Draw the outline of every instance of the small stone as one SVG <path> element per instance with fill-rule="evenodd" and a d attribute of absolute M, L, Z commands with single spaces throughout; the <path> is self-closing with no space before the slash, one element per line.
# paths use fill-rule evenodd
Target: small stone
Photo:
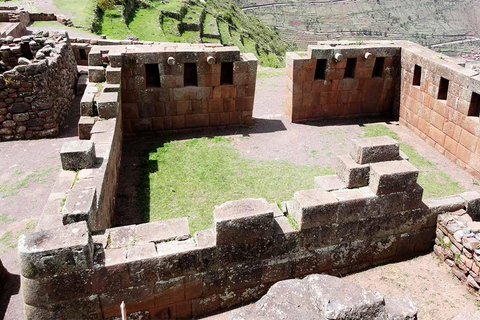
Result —
<path fill-rule="evenodd" d="M 74 141 L 65 142 L 62 146 L 60 154 L 62 163 L 62 168 L 65 170 L 76 170 L 81 169 L 92 168 L 96 158 L 95 151 L 94 142 L 87 140 L 78 140 Z"/>
<path fill-rule="evenodd" d="M 24 57 L 20 57 L 18 60 L 18 64 L 21 65 L 27 65 L 31 63 L 32 62 L 28 59 Z"/>

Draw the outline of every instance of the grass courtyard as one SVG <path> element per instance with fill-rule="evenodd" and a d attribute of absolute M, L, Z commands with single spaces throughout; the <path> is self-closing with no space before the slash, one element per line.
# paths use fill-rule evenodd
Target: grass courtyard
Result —
<path fill-rule="evenodd" d="M 144 177 L 139 189 L 139 195 L 143 210 L 149 214 L 144 218 L 151 221 L 188 216 L 191 232 L 209 228 L 212 224 L 212 215 L 215 205 L 219 205 L 227 201 L 248 198 L 265 198 L 270 202 L 279 202 L 291 199 L 293 194 L 297 190 L 313 188 L 314 176 L 333 174 L 334 170 L 330 167 L 324 166 L 307 166 L 295 165 L 289 162 L 272 160 L 266 161 L 259 161 L 242 157 L 239 152 L 232 144 L 232 139 L 223 137 L 214 137 L 170 142 L 149 152 L 148 162 L 144 163 Z"/>
<path fill-rule="evenodd" d="M 263 160 L 253 159 L 242 156 L 236 146 L 234 138 L 220 137 L 210 138 L 199 138 L 169 142 L 150 148 L 141 165 L 142 176 L 137 192 L 139 205 L 144 215 L 144 221 L 154 221 L 188 216 L 192 235 L 196 231 L 211 227 L 214 207 L 227 201 L 248 198 L 264 198 L 273 204 L 292 199 L 295 191 L 314 188 L 314 176 L 334 174 L 335 170 L 329 165 L 299 165 L 283 160 Z M 465 191 L 462 186 L 420 154 L 410 145 L 401 141 L 397 134 L 384 125 L 375 124 L 362 127 L 358 137 L 389 136 L 400 141 L 400 149 L 409 156 L 411 163 L 421 170 L 417 181 L 424 189 L 424 199 L 456 194 Z"/>

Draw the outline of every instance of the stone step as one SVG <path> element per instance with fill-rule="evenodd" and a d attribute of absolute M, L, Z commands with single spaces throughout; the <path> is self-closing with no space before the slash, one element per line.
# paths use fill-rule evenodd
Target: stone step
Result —
<path fill-rule="evenodd" d="M 345 189 L 347 186 L 338 175 L 328 175 L 326 176 L 318 176 L 314 178 L 314 187 L 318 189 L 320 189 L 324 191 L 331 191 Z"/>
<path fill-rule="evenodd" d="M 379 136 L 381 137 L 376 137 L 360 139 L 352 139 L 354 146 L 350 153 L 351 157 L 359 164 L 364 164 L 388 161 L 398 160 L 400 155 L 399 154 L 399 145 L 397 141 L 387 136 Z"/>
<path fill-rule="evenodd" d="M 405 160 L 398 160 L 396 161 L 389 161 L 374 163 L 370 164 L 370 171 L 369 186 L 375 194 L 385 194 L 412 190 L 415 188 L 418 175 L 418 169 L 414 167 L 411 163 Z"/>
<path fill-rule="evenodd" d="M 347 188 L 355 188 L 367 186 L 369 182 L 369 176 L 370 168 L 368 164 L 357 164 L 351 156 L 347 155 L 342 155 L 337 157 L 337 174 L 341 180 L 345 183 Z"/>

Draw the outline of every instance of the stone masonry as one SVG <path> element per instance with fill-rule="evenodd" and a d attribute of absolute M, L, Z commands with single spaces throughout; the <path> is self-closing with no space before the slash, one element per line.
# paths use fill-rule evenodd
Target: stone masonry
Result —
<path fill-rule="evenodd" d="M 25 36 L 20 39 L 7 38 L 2 40 L 2 45 L 0 49 L 1 67 L 3 72 L 0 76 L 0 141 L 49 137 L 58 135 L 60 127 L 70 107 L 74 97 L 74 88 L 77 75 L 76 64 L 68 36 L 57 34 L 52 37 L 46 37 L 42 34 L 32 36 Z"/>
<path fill-rule="evenodd" d="M 362 45 L 346 42 L 339 42 L 334 45 L 329 42 L 320 42 L 316 45 L 310 45 L 307 52 L 288 52 L 286 59 L 287 83 L 287 94 L 285 112 L 292 122 L 304 122 L 310 120 L 333 118 L 343 118 L 389 114 L 392 110 L 392 106 L 398 102 L 398 79 L 400 72 L 400 54 L 401 50 L 398 45 L 393 45 L 389 42 L 369 43 Z"/>
<path fill-rule="evenodd" d="M 474 176 L 480 179 L 480 97 L 480 77 L 479 72 L 461 67 L 451 58 L 407 41 L 374 41 L 363 43 L 355 43 L 347 41 L 320 42 L 309 47 L 307 52 L 287 53 L 287 82 L 286 113 L 292 122 L 301 122 L 329 118 L 340 118 L 364 116 L 387 115 L 399 116 L 399 121 L 418 135 L 443 155 Z"/>
<path fill-rule="evenodd" d="M 167 44 L 144 46 L 111 46 L 93 47 L 89 54 L 89 83 L 104 83 L 108 86 L 121 84 L 122 96 L 123 129 L 125 134 L 158 131 L 173 131 L 213 127 L 248 125 L 252 123 L 252 114 L 256 80 L 257 60 L 252 54 L 240 54 L 239 48 L 204 44 Z M 92 96 L 84 95 L 81 103 L 100 103 Z M 90 116 L 90 108 L 88 112 L 82 112 L 82 116 Z M 102 109 L 98 107 L 99 115 Z M 104 63 L 108 64 L 105 69 Z"/>
<path fill-rule="evenodd" d="M 38 319 L 108 319 L 120 314 L 119 304 L 125 300 L 128 313 L 154 319 L 160 318 L 181 319 L 201 316 L 259 298 L 276 282 L 315 273 L 331 273 L 341 275 L 430 250 L 433 244 L 437 214 L 422 202 L 422 188 L 415 183 L 419 172 L 399 154 L 397 142 L 387 137 L 355 141 L 349 161 L 339 156 L 339 169 L 354 173 L 315 178 L 316 189 L 295 192 L 293 199 L 284 204 L 285 211 L 263 199 L 247 199 L 228 202 L 217 207 L 213 213 L 214 223 L 212 229 L 202 230 L 189 237 L 188 218 L 183 218 L 105 229 L 93 228 L 103 215 L 96 207 L 85 206 L 82 214 L 66 220 L 61 218 L 69 214 L 69 197 L 76 197 L 74 189 L 84 190 L 94 204 L 95 199 L 112 197 L 100 185 L 91 184 L 99 177 L 90 169 L 82 169 L 78 175 L 79 179 L 68 193 L 65 208 L 59 209 L 58 199 L 64 197 L 61 185 L 70 185 L 75 178 L 74 172 L 64 171 L 54 189 L 35 233 L 21 236 L 19 243 L 22 271 L 22 284 L 27 318 Z M 113 121 L 98 119 L 91 133 L 93 141 L 97 132 L 117 132 L 111 127 L 98 127 Z M 355 161 L 360 155 L 369 162 L 360 164 Z M 111 155 L 103 163 L 113 162 Z M 114 150 L 110 142 L 108 150 Z"/>

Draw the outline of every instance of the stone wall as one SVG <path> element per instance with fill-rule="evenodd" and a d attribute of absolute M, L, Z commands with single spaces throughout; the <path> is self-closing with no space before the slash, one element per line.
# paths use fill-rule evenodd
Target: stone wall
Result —
<path fill-rule="evenodd" d="M 245 125 L 251 124 L 256 80 L 257 59 L 251 54 L 240 54 L 238 48 L 213 45 L 164 44 L 162 45 L 139 46 L 132 48 L 123 46 L 97 47 L 92 48 L 89 54 L 89 82 L 101 82 L 105 81 L 109 84 L 121 83 L 124 98 L 122 102 L 124 134 L 144 132 L 164 131 Z M 121 71 L 121 78 L 112 75 Z M 105 69 L 102 64 L 106 62 L 110 65 Z M 222 67 L 226 73 L 222 79 Z"/>
<path fill-rule="evenodd" d="M 340 118 L 379 115 L 395 112 L 394 106 L 398 104 L 398 96 L 400 53 L 401 49 L 398 45 L 387 42 L 369 43 L 364 45 L 346 42 L 320 42 L 316 45 L 308 46 L 308 51 L 296 53 L 292 52 L 287 53 L 286 63 L 287 79 L 287 92 L 285 112 L 292 122 L 301 122 L 329 118 Z"/>
<path fill-rule="evenodd" d="M 108 319 L 120 314 L 120 302 L 125 301 L 128 313 L 140 312 L 146 319 L 156 318 L 182 319 L 201 316 L 259 298 L 276 282 L 315 273 L 328 273 L 341 275 L 430 250 L 433 244 L 437 214 L 422 202 L 422 188 L 415 183 L 419 172 L 398 152 L 398 144 L 389 137 L 354 141 L 351 155 L 338 158 L 339 175 L 315 178 L 316 189 L 296 192 L 292 200 L 283 204 L 283 210 L 263 199 L 247 199 L 225 203 L 215 208 L 213 228 L 197 232 L 191 238 L 187 218 L 183 218 L 112 228 L 93 233 L 89 229 L 89 220 L 60 225 L 55 229 L 39 228 L 37 232 L 21 236 L 19 240 L 23 293 L 27 318 L 84 319 Z"/>
<path fill-rule="evenodd" d="M 475 100 L 475 94 L 480 94 L 480 77 L 477 72 L 459 66 L 450 58 L 414 44 L 409 43 L 402 48 L 402 61 L 400 122 L 421 137 L 442 154 L 478 179 L 480 178 L 480 152 L 479 143 L 480 127 L 479 116 L 480 102 Z M 439 99 L 440 85 L 442 78 L 448 81 L 448 87 L 444 96 Z M 420 77 L 420 81 L 414 85 L 414 79 L 415 67 Z"/>
<path fill-rule="evenodd" d="M 49 137 L 57 135 L 74 97 L 74 88 L 77 76 L 76 65 L 72 49 L 67 36 L 58 35 L 55 40 L 41 36 L 26 36 L 19 39 L 4 39 L 0 48 L 1 67 L 5 70 L 0 76 L 0 141 Z"/>
<path fill-rule="evenodd" d="M 472 217 L 479 218 L 479 214 L 480 203 L 478 200 L 479 192 L 467 192 L 458 196 L 454 196 L 434 201 L 430 205 L 443 213 L 438 218 L 434 251 L 439 258 L 452 268 L 452 272 L 457 278 L 476 291 L 480 290 L 480 223 L 472 219 Z"/>

